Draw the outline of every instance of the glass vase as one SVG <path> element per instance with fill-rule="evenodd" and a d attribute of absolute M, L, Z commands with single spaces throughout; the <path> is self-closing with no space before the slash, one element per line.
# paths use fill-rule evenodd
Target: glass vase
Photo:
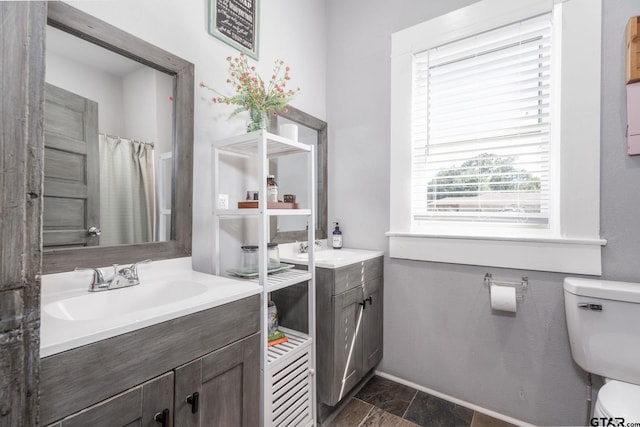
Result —
<path fill-rule="evenodd" d="M 249 121 L 247 125 L 247 132 L 250 132 L 260 130 L 269 130 L 269 116 L 267 112 L 259 109 L 251 108 L 249 111 Z"/>

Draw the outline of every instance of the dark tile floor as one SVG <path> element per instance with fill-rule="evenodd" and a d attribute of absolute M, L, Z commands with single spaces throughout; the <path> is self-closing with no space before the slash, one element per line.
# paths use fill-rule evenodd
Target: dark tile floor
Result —
<path fill-rule="evenodd" d="M 347 404 L 341 412 L 331 421 L 326 425 L 330 427 L 358 427 L 373 426 L 396 427 L 414 427 L 418 426 L 441 427 L 507 427 L 512 425 L 461 406 L 378 376 L 373 376 Z"/>

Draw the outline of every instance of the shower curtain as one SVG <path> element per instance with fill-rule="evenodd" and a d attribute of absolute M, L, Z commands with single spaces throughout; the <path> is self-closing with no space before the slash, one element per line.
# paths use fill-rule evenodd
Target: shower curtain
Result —
<path fill-rule="evenodd" d="M 100 180 L 100 227 L 102 231 L 100 238 L 100 245 L 115 245 L 148 242 L 152 242 L 155 230 L 154 165 L 154 154 L 153 145 L 148 143 L 100 134 L 99 138 Z"/>

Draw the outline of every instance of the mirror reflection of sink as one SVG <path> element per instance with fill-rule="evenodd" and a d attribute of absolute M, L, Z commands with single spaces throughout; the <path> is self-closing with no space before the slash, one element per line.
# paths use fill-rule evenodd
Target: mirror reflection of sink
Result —
<path fill-rule="evenodd" d="M 202 294 L 207 291 L 208 287 L 201 283 L 186 281 L 172 281 L 156 285 L 142 285 L 112 290 L 97 292 L 89 292 L 85 294 L 48 303 L 42 308 L 46 313 L 53 317 L 64 320 L 92 320 L 103 319 L 144 310 L 150 308 L 170 304 Z"/>

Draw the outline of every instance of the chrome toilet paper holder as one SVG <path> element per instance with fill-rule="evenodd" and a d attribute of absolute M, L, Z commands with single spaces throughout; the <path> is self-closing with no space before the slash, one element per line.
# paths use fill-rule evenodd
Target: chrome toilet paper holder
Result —
<path fill-rule="evenodd" d="M 520 282 L 508 281 L 504 281 L 494 280 L 491 273 L 486 273 L 484 277 L 484 283 L 490 290 L 492 285 L 501 286 L 507 286 L 516 288 L 516 298 L 518 302 L 522 302 L 524 300 L 524 296 L 520 293 L 527 289 L 529 284 L 528 277 L 524 276 L 522 277 Z"/>

